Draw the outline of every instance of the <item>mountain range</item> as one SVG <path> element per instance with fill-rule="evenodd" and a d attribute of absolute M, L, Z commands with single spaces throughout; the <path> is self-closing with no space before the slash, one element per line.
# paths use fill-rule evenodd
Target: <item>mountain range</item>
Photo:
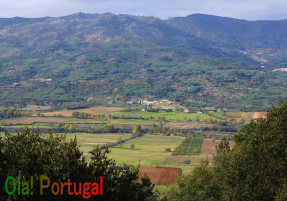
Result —
<path fill-rule="evenodd" d="M 274 71 L 274 69 L 287 68 L 287 20 L 269 21 L 249 21 L 223 17 L 199 14 L 172 18 L 165 20 L 149 16 L 116 15 L 111 13 L 99 14 L 76 13 L 72 15 L 61 17 L 27 18 L 0 18 L 0 105 L 11 105 L 22 106 L 27 104 L 52 105 L 62 106 L 72 104 L 85 103 L 88 98 L 92 97 L 95 103 L 100 104 L 111 102 L 120 103 L 128 100 L 146 98 L 152 99 L 167 98 L 180 103 L 188 107 L 202 107 L 207 106 L 222 107 L 246 110 L 263 110 L 278 100 L 287 98 L 287 74 L 283 71 Z"/>

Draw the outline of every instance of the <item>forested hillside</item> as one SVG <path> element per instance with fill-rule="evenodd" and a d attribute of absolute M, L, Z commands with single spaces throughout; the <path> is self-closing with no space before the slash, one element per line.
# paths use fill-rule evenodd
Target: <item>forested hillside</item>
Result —
<path fill-rule="evenodd" d="M 167 20 L 163 20 L 153 17 L 107 14 L 87 14 L 79 13 L 74 15 L 53 18 L 49 17 L 34 19 L 18 18 L 0 19 L 0 105 L 10 105 L 41 104 L 59 105 L 75 102 L 85 102 L 90 96 L 98 103 L 105 103 L 109 100 L 122 101 L 138 98 L 167 98 L 189 106 L 208 106 L 238 108 L 248 110 L 263 110 L 278 99 L 286 99 L 287 95 L 286 87 L 287 81 L 286 72 L 272 72 L 273 69 L 286 67 L 286 21 L 262 21 L 254 22 L 203 15 L 193 15 L 182 18 L 174 18 Z"/>

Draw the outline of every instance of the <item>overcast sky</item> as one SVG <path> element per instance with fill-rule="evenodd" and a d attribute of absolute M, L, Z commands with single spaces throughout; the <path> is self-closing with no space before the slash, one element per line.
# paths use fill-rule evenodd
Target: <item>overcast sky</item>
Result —
<path fill-rule="evenodd" d="M 158 17 L 164 19 L 171 17 L 184 16 L 191 14 L 198 13 L 209 14 L 229 17 L 252 20 L 269 19 L 287 19 L 287 0 L 0 0 L 0 17 L 13 17 L 17 16 L 24 17 L 63 16 L 79 12 L 90 13 L 100 13 L 111 12 L 117 14 L 145 15 Z"/>

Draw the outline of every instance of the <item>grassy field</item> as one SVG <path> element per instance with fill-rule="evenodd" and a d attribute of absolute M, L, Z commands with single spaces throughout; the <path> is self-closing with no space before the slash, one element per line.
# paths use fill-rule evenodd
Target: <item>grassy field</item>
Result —
<path fill-rule="evenodd" d="M 131 134 L 99 134 L 79 133 L 75 133 L 77 134 L 71 133 L 67 133 L 69 134 L 62 134 L 67 136 L 67 140 L 73 139 L 76 137 L 80 148 L 83 152 L 86 157 L 89 154 L 87 153 L 91 151 L 98 145 L 103 145 L 116 142 L 120 139 L 124 140 L 125 139 L 129 139 L 131 136 Z"/>
<path fill-rule="evenodd" d="M 114 116 L 120 117 L 124 116 L 126 117 L 143 118 L 148 118 L 152 117 L 155 118 L 160 117 L 164 117 L 168 120 L 187 120 L 197 121 L 201 119 L 201 118 L 205 118 L 212 117 L 206 114 L 187 113 L 179 112 L 117 112 L 112 115 Z"/>
<path fill-rule="evenodd" d="M 164 148 L 170 148 L 174 149 L 185 139 L 184 137 L 174 136 L 150 135 L 144 135 L 144 136 L 130 140 L 123 144 L 110 148 L 111 152 L 109 155 L 109 157 L 115 160 L 119 164 L 138 165 L 139 163 L 143 166 L 156 166 L 167 167 L 182 168 L 184 174 L 190 172 L 194 167 L 198 166 L 203 159 L 207 159 L 207 157 L 202 155 L 190 156 L 173 156 L 171 152 L 164 152 Z M 94 149 L 98 145 L 102 145 L 116 142 L 120 139 L 129 139 L 131 136 L 131 134 L 100 134 L 78 133 L 70 133 L 62 135 L 66 135 L 68 141 L 76 137 L 79 145 L 80 150 L 84 152 L 82 153 L 89 158 L 89 152 Z M 135 145 L 134 149 L 130 148 L 131 144 Z M 0 133 L 0 136 L 4 134 Z"/>
<path fill-rule="evenodd" d="M 120 139 L 122 140 L 129 139 L 131 136 L 131 134 L 98 134 L 80 133 L 64 133 L 59 135 L 66 135 L 66 138 L 68 141 L 74 139 L 76 136 L 80 150 L 84 152 L 82 153 L 86 156 L 88 156 L 88 153 L 94 149 L 97 145 L 103 145 L 116 142 Z M 4 132 L 0 132 L 0 136 L 4 136 Z M 44 135 L 42 136 L 46 136 L 48 135 Z"/>
<path fill-rule="evenodd" d="M 174 149 L 185 139 L 184 137 L 172 136 L 150 135 L 145 135 L 135 139 L 130 140 L 126 143 L 119 145 L 115 147 L 111 148 L 111 152 L 109 156 L 113 159 L 115 159 L 118 164 L 122 164 L 125 163 L 129 165 L 136 165 L 140 164 L 142 166 L 154 166 L 171 167 L 182 168 L 184 173 L 188 172 L 200 163 L 205 158 L 201 156 L 172 156 L 172 152 L 164 152 L 164 148 L 170 148 Z M 135 149 L 131 149 L 131 144 L 135 145 Z M 191 162 L 188 164 L 184 162 L 189 160 Z"/>
<path fill-rule="evenodd" d="M 119 124 L 128 125 L 126 124 L 131 125 L 129 124 L 136 125 L 148 125 L 159 124 L 159 122 L 158 121 L 142 120 L 133 120 L 135 119 L 129 120 L 125 119 L 121 119 L 119 120 L 111 120 L 110 122 L 113 124 Z"/>
<path fill-rule="evenodd" d="M 242 116 L 242 112 L 228 112 L 226 113 L 228 117 L 233 118 L 241 118 Z"/>
<path fill-rule="evenodd" d="M 69 119 L 71 120 L 66 119 L 68 120 L 62 123 L 70 124 L 72 123 L 81 124 L 79 123 L 86 124 L 92 123 L 95 124 L 104 124 L 109 123 L 116 124 L 131 125 L 129 124 L 136 125 L 149 125 L 158 124 L 158 122 L 157 121 L 141 120 L 129 120 L 123 119 L 101 120 L 83 119 Z"/>
<path fill-rule="evenodd" d="M 212 111 L 208 111 L 207 114 L 215 118 L 217 118 L 223 120 L 227 119 L 227 116 L 222 112 L 221 111 L 219 112 L 215 111 L 217 112 Z"/>
<path fill-rule="evenodd" d="M 144 135 L 144 136 L 131 140 L 126 143 L 119 145 L 115 147 L 111 148 L 111 152 L 110 157 L 116 160 L 118 164 L 126 163 L 132 165 L 138 165 L 140 161 L 143 166 L 149 165 L 155 165 L 159 161 L 163 159 L 167 156 L 171 155 L 171 153 L 164 152 L 164 148 L 175 148 L 179 144 L 186 138 L 182 137 L 168 136 L 154 135 Z M 132 143 L 136 147 L 132 150 L 130 147 Z"/>

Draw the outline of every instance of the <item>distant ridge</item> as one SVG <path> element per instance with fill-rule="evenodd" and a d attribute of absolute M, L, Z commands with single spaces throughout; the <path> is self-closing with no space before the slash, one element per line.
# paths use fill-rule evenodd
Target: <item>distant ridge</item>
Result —
<path fill-rule="evenodd" d="M 26 18 L 0 18 L 0 105 L 16 105 L 37 104 L 48 105 L 86 104 L 87 98 L 93 97 L 97 104 L 105 104 L 109 102 L 121 104 L 130 99 L 145 98 L 151 99 L 166 98 L 180 103 L 188 107 L 202 107 L 206 106 L 238 108 L 244 110 L 255 109 L 259 112 L 278 99 L 286 99 L 286 72 L 272 70 L 287 67 L 287 20 L 250 21 L 209 15 L 195 14 L 184 17 L 177 17 L 165 20 L 150 16 L 135 16 L 123 14 L 117 15 L 111 13 L 97 14 L 76 13 L 71 15 L 60 17 Z"/>

